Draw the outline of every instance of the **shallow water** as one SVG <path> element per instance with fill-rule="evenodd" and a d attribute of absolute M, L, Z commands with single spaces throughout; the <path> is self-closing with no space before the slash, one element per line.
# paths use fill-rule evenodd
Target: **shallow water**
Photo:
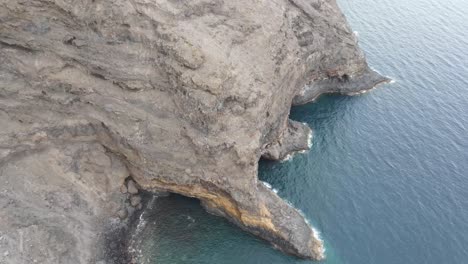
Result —
<path fill-rule="evenodd" d="M 365 51 L 371 66 L 397 81 L 361 96 L 323 96 L 315 103 L 291 109 L 291 118 L 309 124 L 314 130 L 313 148 L 309 153 L 295 156 L 293 160 L 283 163 L 261 162 L 259 177 L 278 190 L 280 196 L 290 201 L 303 212 L 320 232 L 326 244 L 327 259 L 321 263 L 382 264 L 399 263 L 468 263 L 468 14 L 468 2 L 464 0 L 393 0 L 340 0 L 340 4 L 354 30 L 358 31 L 361 46 Z M 224 219 L 207 214 L 199 205 L 198 201 L 178 196 L 157 199 L 142 235 L 144 263 L 172 264 L 183 263 L 315 263 L 285 255 L 273 249 L 265 242 L 239 230 Z"/>

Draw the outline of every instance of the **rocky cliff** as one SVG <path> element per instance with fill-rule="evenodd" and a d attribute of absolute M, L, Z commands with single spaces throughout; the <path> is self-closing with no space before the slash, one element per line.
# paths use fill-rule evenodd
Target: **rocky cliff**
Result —
<path fill-rule="evenodd" d="M 291 105 L 310 102 L 323 93 L 356 94 L 388 80 L 370 70 L 353 34 L 334 0 L 223 1 L 219 0 L 0 0 L 0 263 L 99 263 L 105 256 L 106 229 L 127 225 L 127 215 L 139 208 L 138 189 L 172 192 L 200 199 L 207 210 L 225 217 L 240 227 L 265 239 L 281 250 L 304 258 L 323 259 L 323 245 L 301 214 L 257 180 L 258 161 L 262 157 L 279 161 L 295 151 L 308 150 L 311 131 L 307 126 L 288 119 Z M 110 261 L 129 263 L 112 257 Z"/>

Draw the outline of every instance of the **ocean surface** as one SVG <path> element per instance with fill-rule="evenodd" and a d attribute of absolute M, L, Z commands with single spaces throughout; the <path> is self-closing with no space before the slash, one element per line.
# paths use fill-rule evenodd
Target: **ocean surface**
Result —
<path fill-rule="evenodd" d="M 360 45 L 366 53 L 371 67 L 395 80 L 394 84 L 385 85 L 365 95 L 352 97 L 338 96 L 323 96 L 315 103 L 291 109 L 291 119 L 309 123 L 314 132 L 313 149 L 306 154 L 298 154 L 290 161 L 281 163 L 261 162 L 259 178 L 271 184 L 279 194 L 300 209 L 320 232 L 326 246 L 327 260 L 318 263 L 329 264 L 468 264 L 468 0 L 341 0 L 339 3 L 353 29 L 359 33 Z M 196 200 L 173 195 L 153 201 L 153 210 L 147 211 L 143 217 L 149 219 L 141 231 L 143 263 L 173 264 L 188 263 L 224 264 L 317 263 L 298 259 L 275 250 L 267 243 L 242 231 L 222 218 L 210 215 L 203 210 Z"/>

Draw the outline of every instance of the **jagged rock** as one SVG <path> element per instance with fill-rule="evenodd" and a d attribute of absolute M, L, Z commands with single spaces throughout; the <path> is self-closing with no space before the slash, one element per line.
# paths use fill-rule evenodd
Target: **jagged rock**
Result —
<path fill-rule="evenodd" d="M 85 263 L 99 253 L 102 241 L 91 236 L 103 228 L 102 219 L 113 217 L 120 195 L 119 186 L 129 174 L 142 189 L 172 192 L 200 199 L 207 209 L 222 215 L 242 228 L 267 240 L 283 251 L 305 258 L 323 259 L 323 245 L 301 214 L 257 180 L 258 161 L 261 156 L 278 159 L 305 147 L 305 127 L 287 121 L 291 104 L 301 104 L 312 100 L 322 93 L 333 92 L 351 94 L 370 89 L 387 79 L 370 70 L 354 36 L 334 0 L 227 1 L 219 0 L 170 1 L 84 0 L 78 5 L 72 1 L 46 0 L 30 1 L 4 0 L 0 6 L 0 157 L 1 178 L 6 179 L 1 198 L 14 201 L 0 211 L 0 231 L 19 241 L 21 235 L 31 237 L 34 250 L 21 253 L 15 244 L 0 247 L 0 252 L 8 250 L 13 263 L 25 263 L 34 257 L 45 263 Z M 34 256 L 35 251 L 48 252 L 43 256 Z M 127 185 L 129 194 L 137 192 Z M 20 184 L 25 179 L 33 184 Z M 45 244 L 42 237 L 51 238 Z"/>
<path fill-rule="evenodd" d="M 355 95 L 366 92 L 374 88 L 380 84 L 385 83 L 390 81 L 390 79 L 382 76 L 369 68 L 362 73 L 356 76 L 350 76 L 346 74 L 339 76 L 329 76 L 321 80 L 317 80 L 306 86 L 293 98 L 293 105 L 301 105 L 313 101 L 321 95 L 319 94 L 328 93 L 339 93 L 349 95 Z"/>
<path fill-rule="evenodd" d="M 129 173 L 119 158 L 105 150 L 102 145 L 95 142 L 83 142 L 78 138 L 71 137 L 66 130 L 55 130 L 67 144 L 56 144 L 49 142 L 25 145 L 31 135 L 22 135 L 18 140 L 10 139 L 11 154 L 0 160 L 0 180 L 3 184 L 0 188 L 0 232 L 3 238 L 0 244 L 0 252 L 9 251 L 9 255 L 5 262 L 9 264 L 38 263 L 89 263 L 89 259 L 102 256 L 105 243 L 99 236 L 104 232 L 107 221 L 101 220 L 115 218 L 121 203 L 120 183 L 127 177 Z M 4 141 L 5 135 L 0 133 L 0 139 Z M 5 141 L 0 145 L 5 146 Z"/>
<path fill-rule="evenodd" d="M 133 194 L 137 194 L 138 192 L 138 188 L 136 186 L 135 182 L 133 180 L 129 180 L 127 184 L 127 187 L 128 193 Z"/>
<path fill-rule="evenodd" d="M 266 159 L 275 160 L 283 160 L 296 152 L 306 151 L 310 149 L 311 145 L 312 136 L 312 132 L 310 128 L 305 124 L 296 121 L 288 120 L 287 128 L 279 138 L 276 142 L 273 142 L 268 145 L 264 147 L 264 151 L 262 157 Z"/>

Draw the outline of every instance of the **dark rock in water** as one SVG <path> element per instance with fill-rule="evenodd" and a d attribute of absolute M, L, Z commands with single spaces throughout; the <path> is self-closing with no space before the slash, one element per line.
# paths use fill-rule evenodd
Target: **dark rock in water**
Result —
<path fill-rule="evenodd" d="M 122 209 L 117 212 L 118 217 L 122 220 L 126 219 L 128 215 L 128 210 L 125 208 Z"/>
<path fill-rule="evenodd" d="M 287 120 L 291 105 L 308 102 L 320 94 L 332 92 L 351 94 L 370 89 L 386 79 L 369 69 L 355 37 L 334 1 L 283 0 L 279 1 L 219 1 L 215 0 L 175 1 L 90 1 L 78 5 L 72 1 L 21 1 L 5 0 L 0 8 L 1 25 L 0 34 L 0 128 L 0 171 L 4 180 L 1 200 L 9 199 L 13 201 L 0 210 L 0 231 L 16 241 L 28 236 L 33 246 L 22 251 L 12 244 L 0 244 L 0 252 L 9 251 L 8 263 L 23 263 L 35 258 L 42 262 L 79 263 L 114 255 L 103 249 L 106 239 L 95 234 L 113 223 L 124 198 L 119 187 L 131 175 L 127 188 L 130 194 L 139 193 L 138 188 L 176 193 L 200 199 L 207 209 L 222 215 L 242 228 L 269 241 L 281 250 L 304 258 L 323 259 L 323 244 L 299 212 L 258 181 L 257 174 L 259 157 L 282 159 L 292 152 L 308 149 L 309 127 Z M 120 228 L 116 235 L 125 236 L 126 228 Z M 124 250 L 125 243 L 119 243 L 118 250 Z M 25 177 L 31 184 L 20 184 Z M 34 252 L 47 252 L 39 256 Z"/>
<path fill-rule="evenodd" d="M 389 78 L 382 76 L 373 70 L 367 68 L 367 70 L 356 75 L 352 76 L 346 74 L 342 76 L 331 76 L 321 80 L 315 81 L 310 84 L 305 86 L 300 93 L 293 98 L 293 105 L 301 105 L 313 101 L 324 93 L 338 93 L 348 95 L 355 95 L 367 92 L 368 91 L 383 83 L 387 83 L 391 81 Z"/>
<path fill-rule="evenodd" d="M 137 195 L 135 195 L 130 198 L 130 202 L 131 206 L 136 207 L 141 203 L 141 197 Z"/>

